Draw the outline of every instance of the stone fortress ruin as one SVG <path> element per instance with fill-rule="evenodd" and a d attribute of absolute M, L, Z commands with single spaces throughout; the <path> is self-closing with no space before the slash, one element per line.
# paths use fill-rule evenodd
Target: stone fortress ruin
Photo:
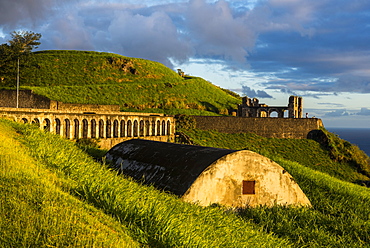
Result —
<path fill-rule="evenodd" d="M 303 101 L 302 97 L 294 96 L 290 96 L 288 106 L 285 107 L 269 106 L 265 104 L 260 104 L 258 99 L 256 98 L 251 99 L 246 96 L 242 98 L 242 104 L 238 104 L 237 116 L 242 117 L 271 117 L 272 113 L 276 112 L 278 118 L 284 118 L 287 111 L 288 115 L 287 118 L 302 118 L 303 108 Z"/>
<path fill-rule="evenodd" d="M 0 116 L 24 123 L 33 123 L 43 129 L 70 139 L 91 138 L 98 138 L 102 147 L 109 148 L 123 141 L 138 138 L 161 141 L 174 141 L 176 131 L 176 121 L 174 116 L 154 113 L 142 113 L 120 112 L 120 107 L 116 105 L 76 104 L 66 103 L 55 101 L 43 96 L 38 95 L 29 90 L 20 90 L 19 95 L 19 108 L 17 108 L 17 96 L 15 90 L 0 90 Z M 288 106 L 280 107 L 260 104 L 258 99 L 254 98 L 242 97 L 242 103 L 238 105 L 235 116 L 193 116 L 196 128 L 204 130 L 214 130 L 227 133 L 251 132 L 264 137 L 273 138 L 294 138 L 303 139 L 308 137 L 311 131 L 319 129 L 323 125 L 320 119 L 314 118 L 302 118 L 303 106 L 302 97 L 290 96 Z M 274 112 L 277 118 L 271 118 Z"/>
<path fill-rule="evenodd" d="M 0 117 L 7 118 L 19 122 L 35 124 L 41 129 L 72 140 L 95 138 L 99 140 L 101 148 L 110 149 L 106 157 L 115 163 L 115 168 L 132 177 L 138 179 L 145 178 L 145 182 L 178 195 L 185 201 L 196 203 L 205 206 L 215 203 L 233 207 L 254 206 L 263 205 L 272 206 L 276 204 L 287 205 L 310 206 L 310 202 L 291 176 L 281 167 L 264 156 L 245 150 L 240 151 L 184 145 L 169 143 L 174 141 L 176 130 L 176 120 L 174 116 L 150 113 L 138 113 L 120 112 L 119 105 L 104 105 L 72 104 L 54 101 L 29 91 L 23 91 L 17 96 L 14 90 L 0 90 Z M 259 104 L 258 100 L 244 97 L 242 103 L 238 107 L 238 116 L 193 116 L 197 128 L 205 130 L 215 130 L 228 133 L 245 132 L 252 132 L 264 137 L 287 138 L 307 138 L 309 132 L 317 129 L 322 125 L 321 120 L 314 118 L 302 118 L 302 98 L 291 96 L 287 107 L 270 107 L 264 104 Z M 269 118 L 272 112 L 277 112 L 279 118 Z M 282 118 L 287 110 L 289 118 Z M 19 107 L 17 102 L 18 96 L 20 101 Z"/>

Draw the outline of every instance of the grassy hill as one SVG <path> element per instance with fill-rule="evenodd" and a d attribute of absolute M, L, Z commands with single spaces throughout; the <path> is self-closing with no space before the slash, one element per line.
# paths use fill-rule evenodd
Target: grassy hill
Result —
<path fill-rule="evenodd" d="M 109 104 L 119 104 L 124 111 L 137 111 L 164 112 L 170 114 L 175 114 L 179 113 L 211 115 L 218 114 L 228 114 L 228 109 L 234 109 L 240 101 L 237 94 L 220 88 L 201 78 L 193 77 L 181 77 L 174 71 L 157 62 L 141 59 L 125 57 L 117 54 L 79 51 L 42 51 L 33 53 L 21 65 L 21 77 L 20 82 L 22 88 L 34 90 L 38 94 L 43 95 L 52 99 L 68 103 Z M 15 87 L 15 74 L 2 82 L 2 87 Z"/>
<path fill-rule="evenodd" d="M 232 146 L 241 146 L 260 147 L 260 151 L 273 159 L 290 172 L 313 204 L 313 208 L 302 208 L 278 206 L 270 208 L 263 207 L 238 209 L 237 211 L 231 211 L 218 206 L 202 207 L 182 202 L 176 197 L 139 184 L 112 171 L 104 165 L 97 163 L 73 142 L 40 130 L 30 125 L 11 122 L 0 119 L 0 135 L 2 139 L 0 146 L 0 234 L 0 247 L 71 247 L 246 247 L 366 247 L 370 241 L 370 226 L 369 222 L 370 210 L 370 189 L 344 181 L 304 165 L 308 161 L 322 160 L 322 167 L 330 165 L 323 150 L 306 154 L 299 164 L 294 158 L 302 151 L 309 151 L 313 148 L 320 149 L 313 143 L 294 143 L 299 149 L 280 148 L 280 152 L 272 152 L 281 140 L 273 139 L 269 142 L 261 137 L 255 137 L 249 141 L 238 141 L 241 137 L 228 137 Z M 216 140 L 225 140 L 218 133 L 203 134 L 190 133 L 203 131 L 195 130 L 188 133 L 209 145 Z M 339 176 L 351 175 L 347 180 L 364 177 L 352 170 Z M 287 140 L 285 146 L 292 145 L 294 140 Z M 279 156 L 284 149 L 286 154 Z M 229 147 L 224 145 L 216 145 L 220 147 Z"/>
<path fill-rule="evenodd" d="M 211 207 L 205 208 L 183 202 L 176 197 L 156 190 L 152 187 L 142 186 L 110 170 L 105 166 L 95 162 L 72 142 L 51 134 L 43 132 L 32 126 L 0 120 L 0 135 L 2 139 L 0 147 L 0 247 L 290 247 L 291 245 L 286 239 L 275 237 L 262 231 L 253 223 L 243 219 L 230 212 L 225 212 L 221 209 Z"/>
<path fill-rule="evenodd" d="M 0 247 L 368 247 L 370 242 L 370 189 L 354 184 L 362 180 L 370 180 L 369 158 L 354 146 L 329 133 L 325 134 L 325 142 L 319 143 L 313 140 L 279 139 L 270 139 L 251 134 L 225 134 L 212 131 L 203 131 L 189 128 L 181 130 L 197 145 L 236 149 L 248 149 L 259 153 L 277 162 L 293 176 L 312 203 L 313 208 L 299 208 L 279 206 L 237 209 L 232 211 L 221 206 L 200 207 L 182 202 L 176 197 L 139 184 L 110 170 L 106 165 L 95 162 L 86 152 L 83 146 L 39 130 L 29 125 L 15 123 L 0 119 Z M 158 63 L 106 53 L 70 51 L 44 51 L 34 53 L 22 67 L 21 85 L 42 95 L 65 102 L 101 104 L 119 104 L 123 110 L 194 114 L 223 114 L 240 102 L 237 95 L 219 88 L 200 78 L 181 77 L 175 72 Z M 1 87 L 10 87 L 15 79 L 2 81 Z"/>

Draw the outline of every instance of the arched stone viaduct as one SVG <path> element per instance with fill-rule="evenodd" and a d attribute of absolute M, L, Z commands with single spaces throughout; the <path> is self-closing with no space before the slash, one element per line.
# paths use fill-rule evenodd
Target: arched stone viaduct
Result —
<path fill-rule="evenodd" d="M 111 112 L 107 113 L 83 112 L 68 112 L 34 109 L 30 110 L 9 108 L 0 108 L 0 116 L 19 122 L 26 123 L 32 123 L 38 126 L 42 129 L 69 139 L 92 138 L 100 139 L 100 143 L 103 148 L 109 148 L 122 141 L 134 138 L 138 138 L 161 141 L 168 141 L 174 139 L 175 127 L 174 117 L 158 114 L 136 113 Z"/>

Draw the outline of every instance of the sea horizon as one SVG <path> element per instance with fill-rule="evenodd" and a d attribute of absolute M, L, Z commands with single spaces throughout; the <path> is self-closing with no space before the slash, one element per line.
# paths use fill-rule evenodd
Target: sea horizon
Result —
<path fill-rule="evenodd" d="M 345 140 L 355 145 L 356 145 L 362 150 L 369 156 L 370 156 L 370 128 L 352 128 L 330 127 L 326 127 L 327 130 L 338 135 L 340 138 Z"/>

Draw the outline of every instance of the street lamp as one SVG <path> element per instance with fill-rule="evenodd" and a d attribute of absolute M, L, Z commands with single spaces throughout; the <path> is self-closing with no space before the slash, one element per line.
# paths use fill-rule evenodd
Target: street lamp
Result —
<path fill-rule="evenodd" d="M 17 63 L 17 83 L 16 96 L 17 94 L 16 99 L 17 97 L 16 102 L 16 108 L 19 108 L 19 62 L 20 64 L 19 60 L 19 56 L 18 58 Z"/>

